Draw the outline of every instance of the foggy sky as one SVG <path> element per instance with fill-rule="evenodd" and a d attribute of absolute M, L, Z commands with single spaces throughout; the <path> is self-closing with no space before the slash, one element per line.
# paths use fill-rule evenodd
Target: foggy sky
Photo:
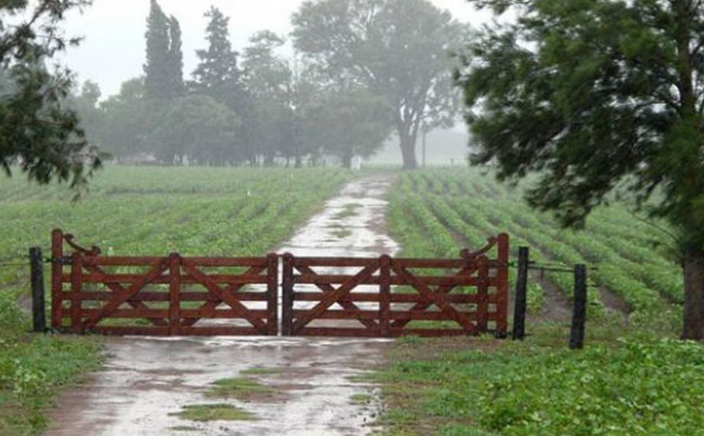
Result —
<path fill-rule="evenodd" d="M 62 63 L 67 64 L 78 76 L 79 81 L 91 80 L 99 84 L 104 98 L 117 93 L 122 82 L 143 74 L 142 68 L 145 58 L 145 43 L 146 19 L 149 12 L 149 0 L 94 0 L 94 4 L 81 13 L 75 12 L 68 15 L 63 27 L 67 36 L 80 36 L 85 38 L 80 46 L 69 48 L 62 58 Z M 184 78 L 188 80 L 197 62 L 195 50 L 207 48 L 204 36 L 208 19 L 202 15 L 213 4 L 230 17 L 230 30 L 233 49 L 243 51 L 249 37 L 255 32 L 261 30 L 272 30 L 280 34 L 287 34 L 291 31 L 290 15 L 298 9 L 303 0 L 215 0 L 205 1 L 183 0 L 159 0 L 159 4 L 167 15 L 173 15 L 179 20 L 183 34 Z M 429 0 L 438 7 L 448 10 L 460 21 L 476 24 L 487 20 L 487 14 L 477 12 L 464 0 Z"/>

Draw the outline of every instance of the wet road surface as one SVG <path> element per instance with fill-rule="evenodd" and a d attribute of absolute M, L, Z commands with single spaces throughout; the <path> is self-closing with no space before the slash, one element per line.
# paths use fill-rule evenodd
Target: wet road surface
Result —
<path fill-rule="evenodd" d="M 352 436 L 369 434 L 373 429 L 370 425 L 378 411 L 378 403 L 358 400 L 375 396 L 377 387 L 358 379 L 381 361 L 384 348 L 391 342 L 384 340 L 319 338 L 246 337 L 180 338 L 105 338 L 108 357 L 104 370 L 90 376 L 84 385 L 61 396 L 51 415 L 52 424 L 44 436 L 102 436 L 213 435 Z M 289 252 L 301 256 L 343 256 L 362 257 L 396 253 L 398 245 L 385 235 L 385 195 L 391 182 L 387 177 L 379 176 L 366 178 L 350 183 L 298 232 L 278 249 L 279 253 Z M 204 395 L 216 380 L 241 376 L 241 372 L 260 368 L 272 369 L 247 376 L 270 388 L 275 394 L 268 398 L 253 398 L 248 401 L 214 399 Z M 254 414 L 255 421 L 189 421 L 176 416 L 185 405 L 229 403 Z"/>

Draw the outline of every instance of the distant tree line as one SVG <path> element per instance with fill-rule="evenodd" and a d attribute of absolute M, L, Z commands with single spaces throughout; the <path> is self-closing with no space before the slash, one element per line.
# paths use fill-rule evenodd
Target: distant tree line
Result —
<path fill-rule="evenodd" d="M 417 135 L 425 129 L 453 124 L 457 105 L 456 93 L 452 90 L 450 49 L 462 41 L 463 30 L 449 13 L 436 8 L 426 0 L 319 0 L 305 2 L 292 18 L 294 56 L 285 57 L 285 37 L 266 30 L 252 35 L 242 53 L 232 49 L 229 31 L 229 18 L 213 6 L 204 14 L 209 20 L 205 30 L 207 47 L 196 52 L 199 62 L 187 81 L 184 77 L 180 26 L 176 17 L 166 15 L 156 0 L 152 0 L 146 31 L 146 56 L 143 75 L 124 82 L 119 93 L 101 101 L 101 91 L 95 83 L 85 82 L 71 99 L 83 122 L 88 139 L 119 162 L 149 156 L 166 165 L 251 165 L 274 166 L 278 161 L 294 166 L 320 162 L 324 156 L 335 156 L 347 167 L 355 155 L 366 157 L 378 150 L 392 133 L 398 136 L 406 169 L 416 168 L 415 145 Z"/>

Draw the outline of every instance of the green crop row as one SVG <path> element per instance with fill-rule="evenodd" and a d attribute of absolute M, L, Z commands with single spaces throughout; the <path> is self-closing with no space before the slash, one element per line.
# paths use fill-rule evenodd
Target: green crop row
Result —
<path fill-rule="evenodd" d="M 75 235 L 79 243 L 89 246 L 98 245 L 106 252 L 117 255 L 162 255 L 174 252 L 190 255 L 218 256 L 222 255 L 239 256 L 261 255 L 272 249 L 299 227 L 324 200 L 339 191 L 342 184 L 353 176 L 350 172 L 328 169 L 298 171 L 231 169 L 119 167 L 107 168 L 96 177 L 87 193 L 77 202 L 71 202 L 72 194 L 63 186 L 37 187 L 20 178 L 5 179 L 0 192 L 0 220 L 3 224 L 0 234 L 0 290 L 25 290 L 28 282 L 26 255 L 30 246 L 40 246 L 47 256 L 50 252 L 50 233 L 53 228 L 60 228 Z"/>
<path fill-rule="evenodd" d="M 596 210 L 584 231 L 563 230 L 549 215 L 536 212 L 528 207 L 522 199 L 522 187 L 512 187 L 495 182 L 492 174 L 474 169 L 444 170 L 411 172 L 401 176 L 390 199 L 390 228 L 403 245 L 405 254 L 416 256 L 437 256 L 455 252 L 462 246 L 479 247 L 486 237 L 507 231 L 512 239 L 513 253 L 520 244 L 530 246 L 532 260 L 538 263 L 558 264 L 567 269 L 578 263 L 589 265 L 590 289 L 589 297 L 593 311 L 600 312 L 602 305 L 597 288 L 604 287 L 622 299 L 632 312 L 668 311 L 669 303 L 682 303 L 682 273 L 672 256 L 662 248 L 670 245 L 665 232 L 661 231 L 662 223 L 648 223 L 629 210 L 628 205 L 617 203 Z M 546 278 L 570 297 L 572 289 L 571 274 L 548 272 Z M 534 285 L 532 295 L 540 302 L 541 290 Z"/>

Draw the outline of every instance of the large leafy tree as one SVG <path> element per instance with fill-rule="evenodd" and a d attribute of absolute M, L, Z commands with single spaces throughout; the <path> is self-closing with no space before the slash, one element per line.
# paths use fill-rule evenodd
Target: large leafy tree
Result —
<path fill-rule="evenodd" d="M 170 99 L 183 95 L 183 64 L 181 48 L 181 33 L 179 24 L 175 16 L 167 17 L 156 0 L 151 0 L 150 14 L 147 19 L 147 30 L 145 34 L 146 42 L 146 62 L 143 68 L 145 75 L 145 90 L 147 98 L 164 99 Z"/>
<path fill-rule="evenodd" d="M 103 120 L 98 138 L 102 149 L 109 153 L 119 161 L 130 156 L 134 156 L 148 151 L 145 143 L 148 132 L 152 130 L 157 122 L 160 115 L 153 107 L 154 105 L 145 98 L 145 90 L 144 77 L 127 80 L 122 84 L 119 94 L 110 97 L 99 105 L 103 116 Z"/>
<path fill-rule="evenodd" d="M 186 163 L 204 165 L 221 165 L 238 163 L 242 154 L 238 148 L 239 141 L 237 137 L 240 129 L 240 122 L 237 116 L 224 105 L 209 97 L 201 95 L 190 95 L 179 99 L 176 99 L 162 117 L 159 123 L 150 134 L 147 140 L 152 143 L 150 147 L 161 161 L 169 165 L 178 165 Z"/>
<path fill-rule="evenodd" d="M 254 115 L 250 120 L 249 125 L 251 132 L 249 136 L 252 149 L 247 151 L 251 160 L 256 160 L 261 156 L 266 166 L 273 166 L 275 157 L 283 150 L 291 147 L 295 140 L 294 117 L 292 102 L 294 86 L 294 72 L 289 62 L 280 55 L 279 51 L 286 42 L 284 38 L 270 31 L 259 31 L 249 38 L 250 45 L 245 48 L 243 63 L 247 89 L 252 98 L 252 111 Z"/>
<path fill-rule="evenodd" d="M 498 14 L 517 7 L 515 24 L 486 30 L 472 45 L 458 78 L 465 91 L 466 103 L 475 111 L 467 118 L 479 147 L 473 161 L 483 163 L 497 161 L 500 177 L 519 177 L 538 170 L 540 182 L 528 193 L 528 202 L 541 209 L 554 211 L 564 224 L 580 226 L 593 208 L 602 203 L 614 188 L 626 183 L 650 213 L 668 220 L 681 236 L 684 264 L 685 297 L 683 338 L 704 339 L 704 6 L 701 1 L 685 0 L 569 0 L 469 0 L 478 7 L 490 7 Z"/>
<path fill-rule="evenodd" d="M 60 28 L 60 22 L 69 10 L 89 5 L 90 1 L 77 0 L 73 1 L 41 0 L 31 2 L 20 0 L 0 2 L 0 167 L 10 176 L 15 163 L 32 179 L 45 184 L 53 179 L 68 181 L 74 186 L 83 185 L 91 171 L 101 163 L 94 149 L 89 148 L 75 111 L 68 106 L 66 99 L 72 85 L 72 79 L 69 71 L 64 69 L 49 71 L 45 63 L 68 45 L 76 45 L 78 40 L 66 40 Z"/>
<path fill-rule="evenodd" d="M 439 10 L 426 0 L 318 0 L 305 2 L 293 17 L 295 47 L 320 66 L 321 71 L 345 86 L 352 84 L 365 86 L 371 93 L 383 97 L 386 102 L 394 127 L 399 139 L 405 169 L 417 168 L 415 149 L 417 135 L 424 124 L 430 126 L 450 124 L 454 114 L 454 96 L 451 85 L 448 50 L 462 33 L 448 12 Z"/>
<path fill-rule="evenodd" d="M 102 134 L 104 119 L 104 114 L 99 104 L 101 93 L 98 83 L 87 81 L 82 84 L 79 93 L 70 97 L 71 105 L 77 112 L 81 120 L 81 123 L 85 131 L 85 137 L 91 143 L 102 148 L 102 146 L 100 138 Z"/>
<path fill-rule="evenodd" d="M 342 92 L 331 90 L 320 92 L 316 98 L 305 106 L 304 131 L 306 142 L 319 145 L 320 149 L 331 155 L 339 157 L 344 167 L 350 168 L 352 159 L 355 155 L 368 157 L 381 148 L 391 132 L 390 114 L 383 99 L 370 93 L 365 90 L 361 89 Z"/>

